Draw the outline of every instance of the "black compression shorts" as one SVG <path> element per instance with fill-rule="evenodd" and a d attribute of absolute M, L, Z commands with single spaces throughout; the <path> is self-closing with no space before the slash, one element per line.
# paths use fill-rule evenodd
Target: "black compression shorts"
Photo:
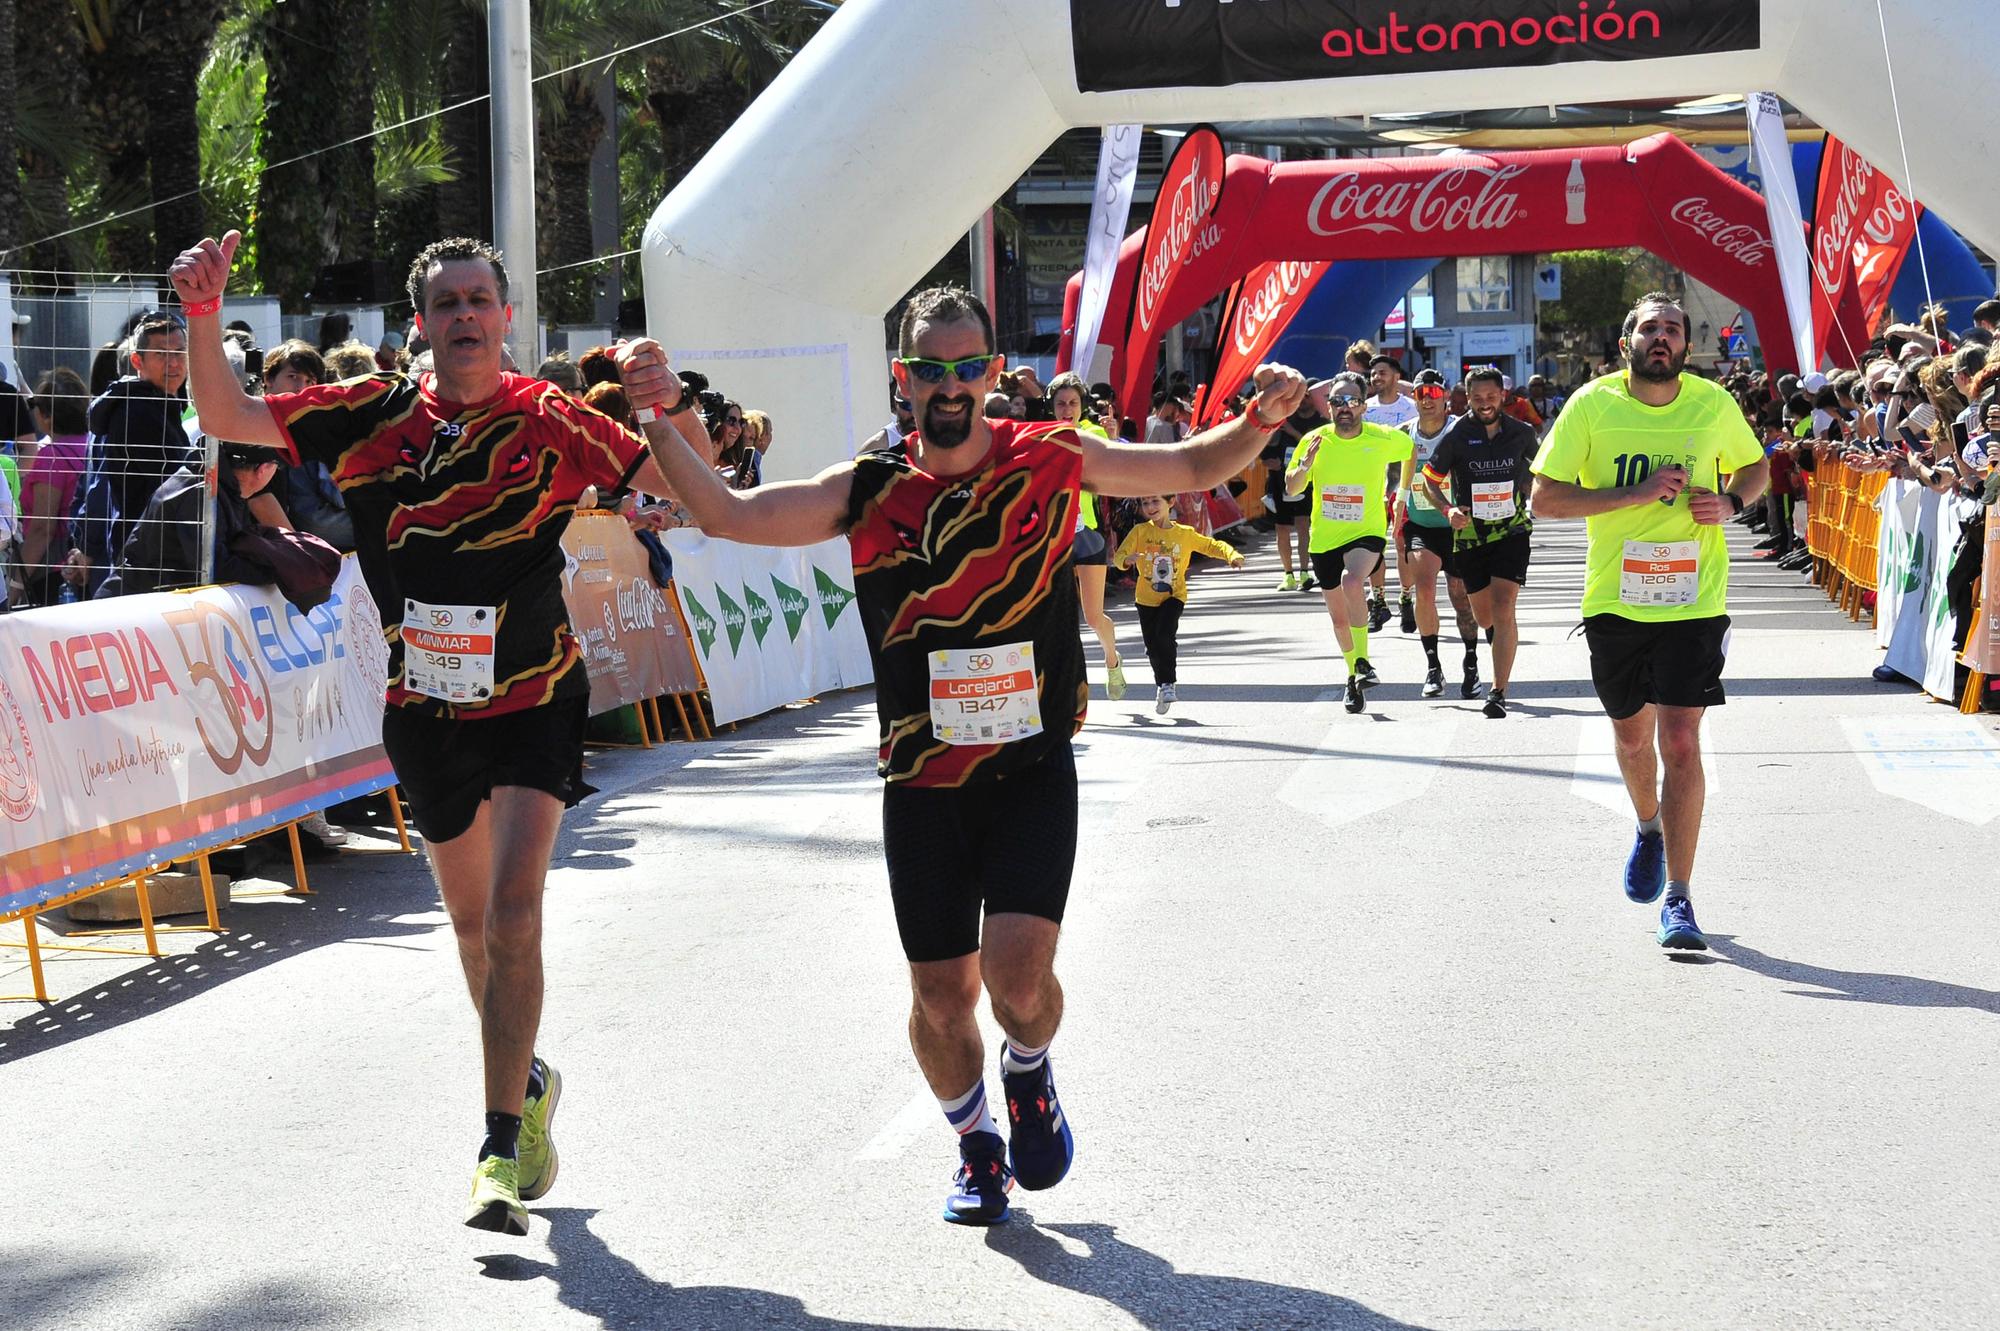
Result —
<path fill-rule="evenodd" d="M 1108 566 L 1108 548 L 1106 538 L 1099 530 L 1087 527 L 1076 531 L 1073 544 L 1073 556 L 1076 566 Z"/>
<path fill-rule="evenodd" d="M 410 805 L 413 819 L 427 843 L 455 840 L 470 828 L 481 806 L 497 786 L 516 786 L 545 791 L 572 807 L 594 790 L 582 781 L 583 742 L 588 713 L 588 697 L 579 697 L 488 718 L 450 719 L 424 715 L 404 707 L 387 707 L 383 720 L 383 744 Z"/>
<path fill-rule="evenodd" d="M 1453 556 L 1453 572 L 1463 583 L 1468 593 L 1484 591 L 1496 577 L 1519 585 L 1525 585 L 1531 554 L 1530 533 L 1522 531 L 1481 545 L 1457 546 Z"/>
<path fill-rule="evenodd" d="M 1011 776 L 954 787 L 915 787 L 893 781 L 885 787 L 883 806 L 884 844 L 892 898 L 903 949 L 910 962 L 942 961 L 978 951 L 983 914 L 1022 913 L 1062 923 L 1075 858 L 1078 821 L 1077 777 L 1071 745 L 1062 742 L 1040 762 Z"/>
<path fill-rule="evenodd" d="M 1588 616 L 1584 622 L 1594 688 L 1607 714 L 1615 721 L 1631 717 L 1649 703 L 1689 708 L 1721 706 L 1726 701 L 1721 681 L 1729 622 L 1728 615 L 1663 622 L 1640 622 L 1612 612 Z"/>
<path fill-rule="evenodd" d="M 1406 556 L 1414 546 L 1420 546 L 1439 557 L 1446 576 L 1457 577 L 1453 560 L 1454 532 L 1449 526 L 1428 526 L 1405 520 L 1400 529 L 1400 547 Z"/>
<path fill-rule="evenodd" d="M 1351 550 L 1363 550 L 1371 552 L 1379 558 L 1386 547 L 1386 538 L 1378 536 L 1363 536 L 1326 552 L 1314 552 L 1310 557 L 1314 574 L 1323 588 L 1338 589 L 1345 569 L 1345 556 Z"/>

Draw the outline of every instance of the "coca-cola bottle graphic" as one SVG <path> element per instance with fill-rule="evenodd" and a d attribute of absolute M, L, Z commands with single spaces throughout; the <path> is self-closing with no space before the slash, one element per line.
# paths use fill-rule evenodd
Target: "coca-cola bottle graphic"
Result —
<path fill-rule="evenodd" d="M 1568 225 L 1583 225 L 1586 220 L 1586 186 L 1581 158 L 1573 158 L 1566 185 L 1567 221 Z"/>

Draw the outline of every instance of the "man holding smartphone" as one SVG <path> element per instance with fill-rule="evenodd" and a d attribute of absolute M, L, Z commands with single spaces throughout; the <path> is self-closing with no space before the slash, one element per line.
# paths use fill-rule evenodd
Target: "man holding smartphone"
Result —
<path fill-rule="evenodd" d="M 1668 949 L 1704 950 L 1707 945 L 1691 910 L 1691 880 L 1705 796 L 1698 730 L 1706 708 L 1725 702 L 1721 678 L 1726 653 L 1728 558 L 1721 524 L 1763 493 L 1769 474 L 1763 450 L 1733 398 L 1717 383 L 1684 373 L 1688 352 L 1687 314 L 1670 296 L 1655 292 L 1642 297 L 1623 322 L 1625 373 L 1597 379 L 1573 396 L 1534 460 L 1533 510 L 1538 517 L 1588 519 L 1587 575 L 1582 607 L 1595 689 L 1613 724 L 1617 759 L 1639 822 L 1623 883 L 1628 899 L 1647 904 L 1666 892 L 1657 940 Z"/>

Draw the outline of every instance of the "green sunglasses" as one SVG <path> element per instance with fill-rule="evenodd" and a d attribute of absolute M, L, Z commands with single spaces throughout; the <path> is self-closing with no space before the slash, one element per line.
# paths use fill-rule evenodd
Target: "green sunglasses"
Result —
<path fill-rule="evenodd" d="M 897 358 L 897 363 L 907 368 L 914 377 L 927 384 L 939 384 L 944 382 L 948 375 L 955 375 L 962 383 L 972 383 L 982 379 L 998 356 L 992 352 L 984 355 L 953 361 L 943 361 L 925 358 L 907 357 Z"/>

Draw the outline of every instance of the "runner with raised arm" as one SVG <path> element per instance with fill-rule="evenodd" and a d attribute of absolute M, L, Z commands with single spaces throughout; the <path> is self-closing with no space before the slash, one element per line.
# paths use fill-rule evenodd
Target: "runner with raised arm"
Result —
<path fill-rule="evenodd" d="M 943 1214 L 953 1223 L 990 1224 L 1006 1218 L 1012 1183 L 1039 1190 L 1062 1180 L 1073 1157 L 1072 1131 L 1057 1098 L 1047 1054 L 1064 1009 L 1053 962 L 1074 864 L 1078 810 L 1072 736 L 1081 725 L 1088 697 L 1071 560 L 1079 489 L 1120 496 L 1206 491 L 1242 470 L 1305 395 L 1296 372 L 1268 364 L 1255 372 L 1259 395 L 1240 418 L 1182 442 L 1129 446 L 1069 427 L 983 419 L 980 408 L 1004 368 L 985 306 L 963 290 L 933 287 L 910 298 L 901 319 L 894 373 L 911 400 L 919 429 L 899 443 L 832 466 L 811 479 L 731 492 L 673 432 L 646 425 L 666 475 L 709 535 L 759 545 L 804 545 L 844 535 L 851 541 L 858 603 L 876 675 L 888 882 L 913 989 L 909 1029 L 915 1057 L 959 1140 L 960 1165 Z M 977 1008 L 983 990 L 1007 1039 L 999 1064 L 1011 1141 L 1003 1141 L 987 1103 Z M 675 399 L 663 356 L 648 342 L 658 368 L 635 367 L 624 382 L 636 407 Z"/>
<path fill-rule="evenodd" d="M 550 1132 L 563 1081 L 533 1050 L 542 1010 L 541 897 L 562 811 L 591 792 L 581 772 L 589 680 L 561 595 L 561 535 L 583 489 L 626 487 L 671 496 L 644 440 L 545 382 L 501 370 L 511 316 L 506 269 L 497 250 L 475 239 L 440 240 L 418 255 L 408 277 L 417 323 L 431 343 L 434 372 L 385 373 L 258 399 L 248 396 L 223 351 L 221 303 L 239 232 L 183 252 L 169 273 L 187 313 L 191 387 L 204 430 L 217 438 L 284 450 L 294 460 L 326 463 L 355 523 L 357 554 L 391 648 L 382 739 L 420 832 L 455 932 L 464 975 L 480 1020 L 487 1120 L 465 1224 L 522 1236 L 529 1226 L 523 1201 L 542 1197 L 557 1178 L 558 1157 Z"/>
<path fill-rule="evenodd" d="M 1721 681 L 1728 641 L 1728 556 L 1721 524 L 1763 494 L 1769 466 L 1737 403 L 1718 383 L 1684 372 L 1688 353 L 1688 315 L 1669 295 L 1644 295 L 1626 317 L 1621 342 L 1628 368 L 1590 383 L 1570 398 L 1535 458 L 1534 510 L 1544 518 L 1587 518 L 1589 551 L 1582 607 L 1594 686 L 1614 728 L 1617 758 L 1639 825 L 1623 878 L 1627 898 L 1647 904 L 1666 892 L 1657 940 L 1667 949 L 1702 950 L 1708 946 L 1691 909 L 1691 883 L 1705 796 L 1699 729 L 1705 709 L 1726 702 Z"/>

